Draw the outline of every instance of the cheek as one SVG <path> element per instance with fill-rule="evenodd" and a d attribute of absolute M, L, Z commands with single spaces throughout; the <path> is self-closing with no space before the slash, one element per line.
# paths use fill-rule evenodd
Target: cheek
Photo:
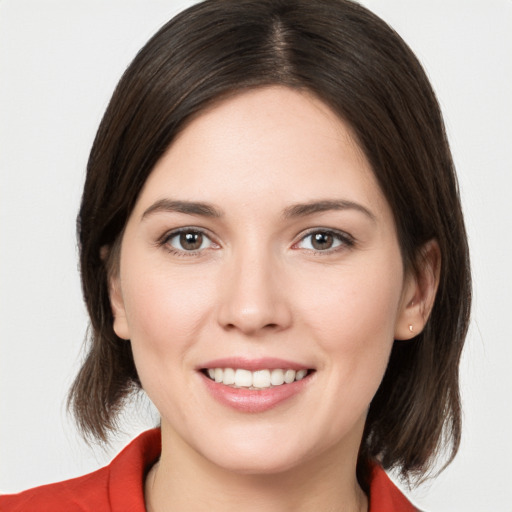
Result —
<path fill-rule="evenodd" d="M 148 261 L 143 262 L 130 258 L 125 264 L 152 270 L 148 272 L 125 272 L 126 278 L 122 284 L 127 318 L 135 364 L 144 389 L 159 410 L 171 417 L 179 416 L 183 411 L 178 408 L 169 410 L 169 404 L 175 404 L 177 400 L 175 394 L 187 387 L 187 382 L 182 378 L 189 366 L 190 354 L 195 353 L 201 332 L 207 324 L 211 311 L 213 284 L 206 279 L 199 279 L 196 273 L 185 271 L 170 272 L 168 267 L 155 265 L 151 267 Z"/>
<path fill-rule="evenodd" d="M 128 322 L 132 340 L 144 340 L 145 343 L 155 345 L 161 344 L 163 349 L 170 344 L 175 346 L 182 340 L 192 337 L 200 330 L 205 321 L 205 312 L 209 310 L 212 299 L 212 287 L 208 281 L 199 279 L 191 273 L 183 272 L 169 272 L 167 268 L 146 273 L 131 274 L 129 280 L 123 283 L 123 292 Z M 138 268 L 149 268 L 142 266 Z"/>
<path fill-rule="evenodd" d="M 355 341 L 357 339 L 362 340 L 365 334 L 375 333 L 386 337 L 393 336 L 395 320 L 397 316 L 401 292 L 401 276 L 391 272 L 387 274 L 385 270 L 374 272 L 367 268 L 362 272 L 351 269 L 346 269 L 334 275 L 325 276 L 325 283 L 323 287 L 317 278 L 314 287 L 308 287 L 301 292 L 305 302 L 304 310 L 308 312 L 308 316 L 315 325 L 315 330 L 320 333 L 324 332 L 332 334 L 328 338 L 338 346 L 337 339 L 342 340 L 348 336 Z"/>
<path fill-rule="evenodd" d="M 310 291 L 303 305 L 305 329 L 316 342 L 316 346 L 321 353 L 322 369 L 325 400 L 315 406 L 319 418 L 329 418 L 329 422 L 324 422 L 318 427 L 323 430 L 325 440 L 336 439 L 359 421 L 364 422 L 368 408 L 384 376 L 393 343 L 394 325 L 400 299 L 400 279 L 388 278 L 383 272 L 373 272 L 368 268 L 363 272 L 350 272 L 338 274 L 338 286 L 332 286 L 336 279 L 331 279 L 328 292 L 322 293 L 317 289 L 316 294 Z"/>
<path fill-rule="evenodd" d="M 159 265 L 144 258 L 137 260 L 135 251 L 125 261 L 125 279 L 122 283 L 128 325 L 135 364 L 143 387 L 160 412 L 167 411 L 168 404 L 176 402 L 175 393 L 186 388 L 187 384 L 183 379 L 184 369 L 190 366 L 190 355 L 197 351 L 197 342 L 200 338 L 200 333 L 205 327 L 211 310 L 213 283 L 206 279 L 200 279 L 189 268 L 171 272 L 165 264 Z M 145 273 L 139 269 L 148 269 Z M 178 410 L 171 413 L 178 414 Z M 137 271 L 131 272 L 134 267 Z"/>
<path fill-rule="evenodd" d="M 352 389 L 359 389 L 371 399 L 384 374 L 394 339 L 395 325 L 399 309 L 402 287 L 402 266 L 389 264 L 390 258 L 387 265 L 367 265 L 341 269 L 325 277 L 324 287 L 317 280 L 314 288 L 310 287 L 302 290 L 303 304 L 301 308 L 304 313 L 303 317 L 310 335 L 314 337 L 325 356 L 324 360 L 331 363 L 332 378 L 343 385 L 350 381 Z"/>

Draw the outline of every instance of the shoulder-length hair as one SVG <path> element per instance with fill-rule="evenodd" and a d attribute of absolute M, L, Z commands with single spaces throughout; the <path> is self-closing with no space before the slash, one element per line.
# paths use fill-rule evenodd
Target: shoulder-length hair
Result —
<path fill-rule="evenodd" d="M 88 353 L 71 390 L 69 400 L 82 432 L 105 442 L 126 399 L 140 386 L 130 344 L 114 334 L 107 279 L 115 271 L 122 232 L 144 184 L 155 164 L 190 119 L 218 100 L 245 90 L 270 85 L 281 85 L 313 93 L 350 125 L 393 212 L 405 269 L 414 273 L 421 264 L 421 247 L 432 238 L 439 243 L 442 260 L 437 298 L 425 329 L 410 342 L 395 341 L 386 374 L 370 406 L 358 460 L 358 478 L 364 489 L 372 461 L 400 470 L 403 476 L 424 474 L 441 447 L 449 446 L 448 459 L 453 458 L 459 445 L 461 426 L 458 367 L 469 320 L 471 291 L 468 248 L 454 168 L 438 103 L 423 69 L 409 47 L 385 22 L 355 2 L 342 0 L 207 0 L 182 12 L 159 30 L 135 57 L 118 84 L 100 126 L 90 154 L 78 225 L 82 286 L 91 321 Z"/>

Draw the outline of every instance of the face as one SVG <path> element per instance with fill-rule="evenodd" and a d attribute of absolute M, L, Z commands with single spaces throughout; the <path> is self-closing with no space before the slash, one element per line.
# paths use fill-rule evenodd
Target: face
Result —
<path fill-rule="evenodd" d="M 119 272 L 110 284 L 116 334 L 131 341 L 136 365 L 143 387 L 160 412 L 164 447 L 173 446 L 175 457 L 187 453 L 216 466 L 243 473 L 273 473 L 333 454 L 355 461 L 367 410 L 384 374 L 396 331 L 403 328 L 404 312 L 411 293 L 404 271 L 392 214 L 369 165 L 346 125 L 326 105 L 311 95 L 280 87 L 271 87 L 243 93 L 222 102 L 193 120 L 173 143 L 149 176 L 128 222 L 122 239 Z"/>

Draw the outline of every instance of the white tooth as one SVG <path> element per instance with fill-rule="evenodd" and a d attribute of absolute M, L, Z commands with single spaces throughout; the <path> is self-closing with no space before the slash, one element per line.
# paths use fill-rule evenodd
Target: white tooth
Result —
<path fill-rule="evenodd" d="M 294 382 L 296 374 L 295 370 L 289 369 L 285 371 L 284 375 L 284 379 L 285 383 L 290 383 Z"/>
<path fill-rule="evenodd" d="M 235 372 L 235 380 L 234 384 L 239 387 L 251 387 L 252 385 L 252 372 L 247 370 L 241 369 L 237 369 Z"/>
<path fill-rule="evenodd" d="M 215 368 L 215 370 L 214 377 L 216 382 L 221 383 L 223 380 L 223 369 L 221 368 Z"/>
<path fill-rule="evenodd" d="M 231 385 L 235 383 L 235 371 L 231 368 L 225 368 L 223 374 L 223 384 L 227 385 Z"/>
<path fill-rule="evenodd" d="M 266 388 L 270 387 L 271 381 L 270 375 L 270 371 L 268 370 L 258 370 L 260 371 L 255 371 L 253 374 L 253 387 L 260 388 Z"/>
<path fill-rule="evenodd" d="M 207 372 L 209 376 L 211 379 L 215 379 L 215 370 L 213 369 L 208 369 Z"/>
<path fill-rule="evenodd" d="M 284 383 L 284 373 L 282 369 L 273 369 L 270 376 L 270 381 L 272 385 L 276 386 L 281 385 Z"/>
<path fill-rule="evenodd" d="M 298 371 L 297 370 L 295 380 L 300 381 L 298 380 L 302 380 L 306 375 L 308 370 L 302 369 Z"/>

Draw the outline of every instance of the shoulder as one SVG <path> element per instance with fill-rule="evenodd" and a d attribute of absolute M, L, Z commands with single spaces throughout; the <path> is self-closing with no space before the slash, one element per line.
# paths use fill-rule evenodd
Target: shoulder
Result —
<path fill-rule="evenodd" d="M 25 491 L 18 494 L 0 496 L 0 511 L 5 512 L 83 512 L 87 511 L 96 512 L 110 511 L 115 512 L 141 512 L 145 510 L 144 504 L 143 485 L 146 473 L 159 456 L 161 449 L 160 432 L 157 428 L 143 433 L 132 442 L 107 466 L 87 475 L 62 482 L 46 485 Z"/>
<path fill-rule="evenodd" d="M 370 503 L 369 512 L 386 512 L 390 511 L 397 512 L 420 512 L 403 494 L 390 479 L 385 472 L 380 466 L 373 466 L 370 488 Z"/>
<path fill-rule="evenodd" d="M 0 510 L 7 512 L 24 512 L 37 511 L 44 512 L 65 510 L 70 512 L 91 510 L 109 510 L 108 503 L 109 465 L 93 473 L 77 478 L 61 482 L 38 487 L 16 494 L 0 496 Z"/>

